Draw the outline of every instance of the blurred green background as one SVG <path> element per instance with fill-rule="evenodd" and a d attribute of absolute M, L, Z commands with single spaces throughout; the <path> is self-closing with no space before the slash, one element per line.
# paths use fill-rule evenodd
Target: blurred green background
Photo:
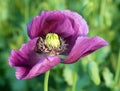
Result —
<path fill-rule="evenodd" d="M 109 46 L 103 48 L 84 58 L 77 62 L 73 64 L 68 65 L 60 64 L 53 68 L 50 73 L 49 86 L 49 91 L 120 91 L 120 55 L 118 58 L 120 47 L 120 0 L 0 0 L 0 91 L 43 91 L 44 75 L 44 74 L 41 75 L 35 78 L 27 80 L 17 80 L 15 76 L 15 69 L 10 67 L 8 63 L 8 56 L 10 55 L 10 51 L 13 49 L 19 49 L 21 45 L 21 44 L 25 43 L 29 39 L 27 35 L 26 28 L 26 24 L 31 21 L 32 18 L 37 15 L 43 10 L 56 10 L 56 9 L 60 10 L 69 9 L 79 13 L 80 14 L 85 18 L 88 23 L 90 31 L 88 36 L 91 37 L 97 35 L 102 37 L 108 41 L 109 42 Z"/>

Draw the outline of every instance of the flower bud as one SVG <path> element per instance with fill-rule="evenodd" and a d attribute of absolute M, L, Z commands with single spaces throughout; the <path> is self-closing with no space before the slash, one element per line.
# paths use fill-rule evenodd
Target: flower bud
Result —
<path fill-rule="evenodd" d="M 88 74 L 91 80 L 95 85 L 99 85 L 100 84 L 100 80 L 99 71 L 97 64 L 93 61 L 89 61 L 87 64 L 87 68 Z"/>

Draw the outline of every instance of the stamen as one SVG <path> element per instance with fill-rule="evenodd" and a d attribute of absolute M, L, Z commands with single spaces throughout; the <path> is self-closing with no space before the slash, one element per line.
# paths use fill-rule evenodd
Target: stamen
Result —
<path fill-rule="evenodd" d="M 46 55 L 53 56 L 58 55 L 62 53 L 66 50 L 67 46 L 67 45 L 64 40 L 57 35 L 58 34 L 52 33 L 48 33 L 45 38 L 46 39 L 44 39 L 40 37 L 38 40 L 36 48 L 36 52 L 39 53 L 48 54 Z"/>

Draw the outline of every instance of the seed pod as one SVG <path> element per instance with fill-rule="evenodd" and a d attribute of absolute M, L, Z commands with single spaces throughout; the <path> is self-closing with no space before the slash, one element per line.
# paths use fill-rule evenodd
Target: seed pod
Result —
<path fill-rule="evenodd" d="M 102 73 L 102 74 L 105 84 L 108 88 L 112 88 L 114 85 L 114 79 L 113 74 L 106 66 L 106 69 L 105 67 Z"/>
<path fill-rule="evenodd" d="M 91 80 L 95 85 L 99 85 L 100 84 L 100 80 L 99 71 L 97 64 L 93 61 L 89 61 L 87 64 L 87 71 L 89 76 Z"/>
<path fill-rule="evenodd" d="M 60 45 L 60 41 L 58 35 L 54 33 L 49 33 L 46 35 L 45 42 L 46 46 L 51 49 L 52 48 L 58 48 Z"/>

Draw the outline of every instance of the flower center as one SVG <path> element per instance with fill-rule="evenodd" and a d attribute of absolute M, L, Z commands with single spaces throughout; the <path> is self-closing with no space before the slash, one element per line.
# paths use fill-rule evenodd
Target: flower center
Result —
<path fill-rule="evenodd" d="M 65 44 L 65 41 L 56 34 L 54 33 L 48 33 L 45 38 L 45 39 L 40 37 L 37 42 L 35 50 L 38 54 L 39 53 L 46 54 L 50 56 L 54 56 L 64 52 L 66 50 L 67 44 Z"/>

